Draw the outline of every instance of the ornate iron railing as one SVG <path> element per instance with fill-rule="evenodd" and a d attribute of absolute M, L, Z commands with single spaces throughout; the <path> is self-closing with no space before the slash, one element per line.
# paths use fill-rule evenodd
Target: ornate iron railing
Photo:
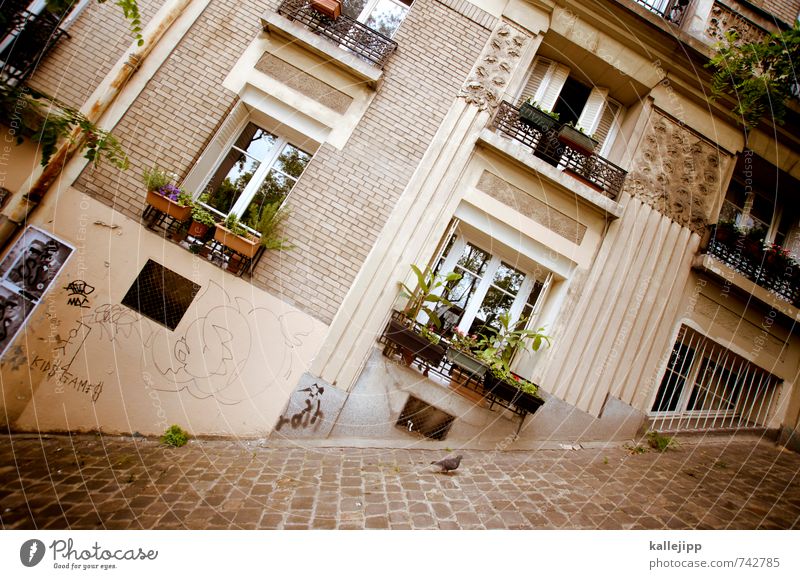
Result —
<path fill-rule="evenodd" d="M 373 63 L 382 68 L 397 47 L 397 43 L 389 38 L 352 18 L 343 14 L 334 20 L 324 15 L 313 8 L 308 0 L 284 0 L 277 10 L 279 14 L 306 26 L 318 35 L 325 37 L 354 53 L 361 58 Z"/>
<path fill-rule="evenodd" d="M 711 238 L 707 248 L 707 253 L 724 263 L 729 267 L 780 298 L 800 308 L 800 268 L 783 263 L 779 264 L 772 263 L 770 255 L 763 250 L 760 243 L 747 238 L 745 234 L 733 234 L 727 229 L 718 229 L 714 226 Z"/>
<path fill-rule="evenodd" d="M 46 11 L 38 15 L 25 10 L 20 10 L 7 17 L 0 40 L 0 81 L 5 84 L 18 85 L 24 82 L 34 71 L 43 56 L 64 36 L 69 36 L 59 28 L 61 18 Z"/>
<path fill-rule="evenodd" d="M 680 24 L 691 0 L 669 0 L 667 3 L 662 0 L 634 0 L 639 4 L 668 21 L 678 25 Z"/>
<path fill-rule="evenodd" d="M 613 200 L 621 191 L 627 172 L 597 154 L 588 155 L 558 141 L 558 126 L 551 128 L 521 119 L 519 113 L 519 109 L 507 102 L 502 102 L 492 122 L 492 127 L 532 149 L 534 155 L 586 182 Z"/>

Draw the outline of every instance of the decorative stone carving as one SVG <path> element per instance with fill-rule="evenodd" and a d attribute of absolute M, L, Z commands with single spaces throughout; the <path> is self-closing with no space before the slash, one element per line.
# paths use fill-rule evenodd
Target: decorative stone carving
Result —
<path fill-rule="evenodd" d="M 622 191 L 638 198 L 674 221 L 701 235 L 708 222 L 710 213 L 715 201 L 721 193 L 721 180 L 732 157 L 675 120 L 655 109 L 638 150 Z"/>
<path fill-rule="evenodd" d="M 518 62 L 525 47 L 531 39 L 529 35 L 505 22 L 501 22 L 489 40 L 473 68 L 460 92 L 459 96 L 465 99 L 467 103 L 475 105 L 481 110 L 490 110 L 495 108 L 502 99 L 501 96 L 507 86 L 511 74 Z"/>
<path fill-rule="evenodd" d="M 761 41 L 766 35 L 766 31 L 758 25 L 723 5 L 717 2 L 715 2 L 710 12 L 706 25 L 706 35 L 714 41 L 724 41 L 725 37 L 728 32 L 737 32 L 738 38 L 735 45 Z"/>

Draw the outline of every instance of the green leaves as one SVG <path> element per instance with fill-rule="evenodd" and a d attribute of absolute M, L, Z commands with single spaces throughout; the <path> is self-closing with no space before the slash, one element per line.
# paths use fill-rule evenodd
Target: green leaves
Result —
<path fill-rule="evenodd" d="M 137 45 L 141 46 L 145 43 L 142 34 L 142 27 L 141 18 L 137 1 L 135 0 L 118 0 L 114 3 L 121 8 L 125 18 L 129 20 L 132 34 L 137 40 Z M 47 0 L 48 5 L 56 2 L 59 0 Z M 97 0 L 100 5 L 104 3 L 108 0 Z"/>
<path fill-rule="evenodd" d="M 404 313 L 410 319 L 415 320 L 421 311 L 425 312 L 430 320 L 437 328 L 441 327 L 441 321 L 436 311 L 426 304 L 438 304 L 448 307 L 453 306 L 451 302 L 442 296 L 439 290 L 446 284 L 460 280 L 462 275 L 451 271 L 447 274 L 437 275 L 427 266 L 423 272 L 418 266 L 411 264 L 411 269 L 417 279 L 417 287 L 413 291 L 401 282 L 401 296 L 410 298 Z"/>
<path fill-rule="evenodd" d="M 793 63 L 800 62 L 800 29 L 797 23 L 793 28 L 780 33 L 773 33 L 758 42 L 737 43 L 738 35 L 732 32 L 726 34 L 725 40 L 716 45 L 717 53 L 705 67 L 716 69 L 712 77 L 712 99 L 720 98 L 724 94 L 732 96 L 736 103 L 733 110 L 747 130 L 754 128 L 764 116 L 771 113 L 772 119 L 780 125 L 784 122 L 786 103 L 793 97 L 797 81 Z"/>

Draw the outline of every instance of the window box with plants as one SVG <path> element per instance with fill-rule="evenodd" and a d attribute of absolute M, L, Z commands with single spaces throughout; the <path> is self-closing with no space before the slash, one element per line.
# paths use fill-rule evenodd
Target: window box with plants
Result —
<path fill-rule="evenodd" d="M 569 147 L 585 155 L 592 155 L 599 142 L 590 136 L 579 128 L 571 124 L 565 124 L 559 129 L 558 140 Z"/>
<path fill-rule="evenodd" d="M 401 282 L 402 295 L 409 298 L 406 307 L 402 312 L 394 311 L 383 334 L 383 339 L 399 349 L 404 362 L 409 366 L 415 358 L 419 358 L 432 366 L 438 366 L 444 358 L 446 350 L 436 330 L 441 327 L 441 321 L 431 305 L 438 304 L 445 306 L 453 305 L 438 294 L 444 284 L 460 279 L 460 274 L 451 273 L 441 276 L 437 275 L 428 268 L 422 271 L 415 265 L 411 266 L 418 283 L 416 290 L 412 291 Z M 419 315 L 424 312 L 429 320 L 427 326 L 418 322 Z"/>
<path fill-rule="evenodd" d="M 260 246 L 260 241 L 258 237 L 252 234 L 241 224 L 236 216 L 231 215 L 222 223 L 217 223 L 214 239 L 222 245 L 232 251 L 246 258 L 251 259 L 256 255 Z"/>
<path fill-rule="evenodd" d="M 541 108 L 536 101 L 530 99 L 521 105 L 519 111 L 520 119 L 527 122 L 544 133 L 546 133 L 556 129 L 559 124 L 559 114 Z"/>
<path fill-rule="evenodd" d="M 152 210 L 171 217 L 176 221 L 183 223 L 190 219 L 194 204 L 191 195 L 185 192 L 176 184 L 177 176 L 155 166 L 144 171 L 142 177 L 147 191 L 146 200 L 148 207 L 145 212 L 147 217 Z"/>
<path fill-rule="evenodd" d="M 207 196 L 203 195 L 193 205 L 191 212 L 192 221 L 189 227 L 188 234 L 193 237 L 200 240 L 205 239 L 210 229 L 216 225 L 216 221 L 213 214 L 203 205 L 207 201 Z"/>

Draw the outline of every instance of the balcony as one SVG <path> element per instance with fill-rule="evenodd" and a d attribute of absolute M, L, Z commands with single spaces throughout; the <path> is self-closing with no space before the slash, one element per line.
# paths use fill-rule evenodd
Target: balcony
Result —
<path fill-rule="evenodd" d="M 12 86 L 18 86 L 25 82 L 33 72 L 44 55 L 64 36 L 69 36 L 59 27 L 62 18 L 47 11 L 37 14 L 24 10 L 19 10 L 11 15 L 0 30 L 0 83 Z"/>
<path fill-rule="evenodd" d="M 635 0 L 635 2 L 668 21 L 679 26 L 689 5 L 691 0 Z"/>
<path fill-rule="evenodd" d="M 397 43 L 366 25 L 344 14 L 334 20 L 322 14 L 313 8 L 308 0 L 284 0 L 277 10 L 278 14 L 303 25 L 314 33 L 331 41 L 340 47 L 356 55 L 360 58 L 379 67 L 383 68 L 391 54 L 397 49 Z"/>
<path fill-rule="evenodd" d="M 800 307 L 800 266 L 779 251 L 765 249 L 761 241 L 753 239 L 730 225 L 718 224 L 713 229 L 706 253 L 729 268 L 765 290 L 772 296 L 795 307 Z"/>
<path fill-rule="evenodd" d="M 532 154 L 553 165 L 611 199 L 615 199 L 621 191 L 627 172 L 597 154 L 587 154 L 561 142 L 558 138 L 559 126 L 550 126 L 543 123 L 521 119 L 519 109 L 508 102 L 502 102 L 491 124 L 494 130 L 521 143 L 531 150 Z"/>

